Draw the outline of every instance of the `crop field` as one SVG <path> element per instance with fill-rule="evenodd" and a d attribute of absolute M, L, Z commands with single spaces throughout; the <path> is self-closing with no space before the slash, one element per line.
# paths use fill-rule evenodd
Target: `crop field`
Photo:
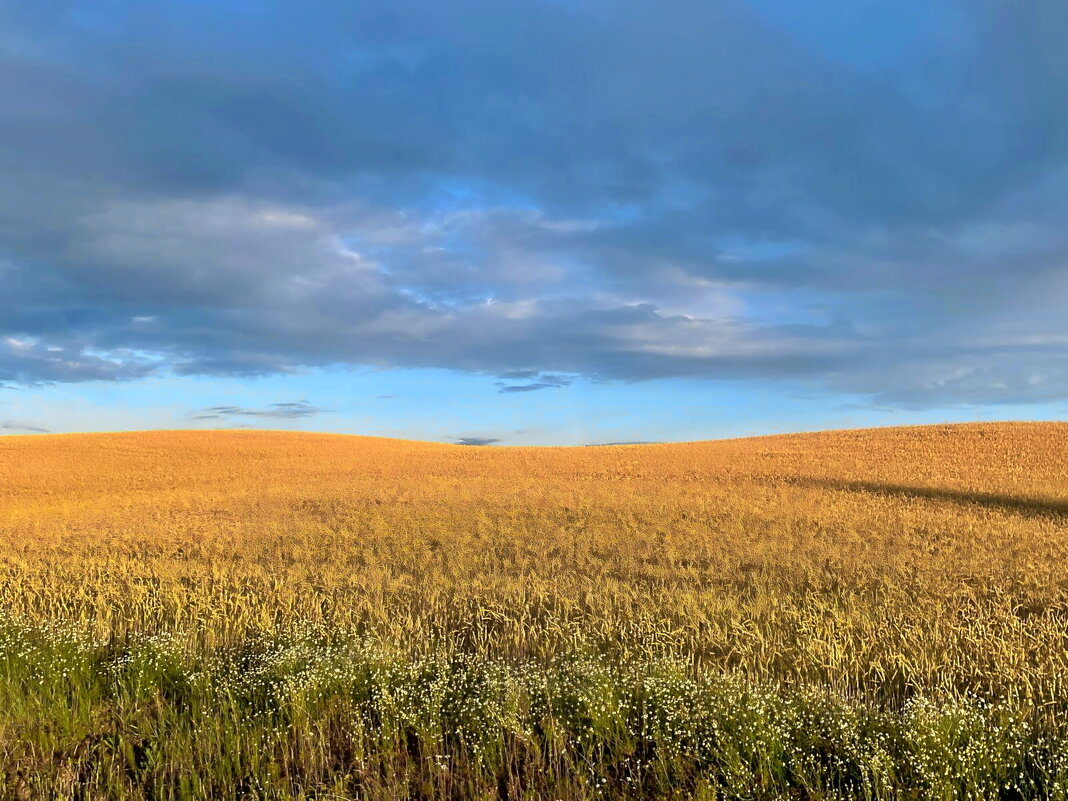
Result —
<path fill-rule="evenodd" d="M 345 436 L 246 431 L 0 437 L 0 796 L 21 799 L 683 799 L 1068 799 L 1068 424 L 1005 423 L 833 432 L 698 443 L 569 448 L 481 448 Z"/>

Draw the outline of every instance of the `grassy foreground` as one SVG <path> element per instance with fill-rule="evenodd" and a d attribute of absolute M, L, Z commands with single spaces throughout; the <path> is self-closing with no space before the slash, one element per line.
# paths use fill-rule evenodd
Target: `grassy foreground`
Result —
<path fill-rule="evenodd" d="M 1068 424 L 986 424 L 797 435 L 707 443 L 582 448 L 474 448 L 351 437 L 259 432 L 177 432 L 0 438 L 0 798 L 435 798 L 584 799 L 607 798 L 1068 798 Z"/>

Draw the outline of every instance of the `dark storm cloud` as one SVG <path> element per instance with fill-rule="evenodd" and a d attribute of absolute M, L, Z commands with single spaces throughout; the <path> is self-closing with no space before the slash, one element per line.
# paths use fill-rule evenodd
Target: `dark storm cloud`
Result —
<path fill-rule="evenodd" d="M 0 383 L 135 379 L 151 373 L 257 375 L 331 364 L 443 367 L 497 376 L 505 394 L 563 387 L 545 375 L 631 380 L 671 377 L 796 380 L 897 405 L 1044 401 L 1068 396 L 1068 107 L 1062 102 L 1068 87 L 1068 7 L 1061 3 L 902 3 L 906 29 L 866 27 L 828 0 L 800 18 L 786 3 L 499 3 L 481 0 L 338 3 L 86 4 L 56 0 L 0 8 Z"/>

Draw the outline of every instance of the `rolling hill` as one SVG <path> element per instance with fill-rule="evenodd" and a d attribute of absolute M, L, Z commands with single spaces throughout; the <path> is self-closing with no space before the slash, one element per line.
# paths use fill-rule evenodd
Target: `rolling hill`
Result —
<path fill-rule="evenodd" d="M 88 785 L 101 797 L 230 797 L 237 787 L 261 786 L 261 797 L 516 797 L 651 797 L 684 791 L 708 797 L 954 797 L 965 789 L 981 798 L 1012 784 L 1023 797 L 1068 788 L 1068 423 L 1001 423 L 828 432 L 706 442 L 577 448 L 473 447 L 348 436 L 258 431 L 161 432 L 0 437 L 0 755 L 10 780 L 54 798 Z"/>

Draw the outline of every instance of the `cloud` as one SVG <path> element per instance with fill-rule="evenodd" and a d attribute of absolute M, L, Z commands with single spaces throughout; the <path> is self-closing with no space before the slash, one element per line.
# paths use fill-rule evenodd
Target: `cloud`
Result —
<path fill-rule="evenodd" d="M 457 444 L 471 446 L 489 446 L 500 442 L 500 439 L 494 438 L 471 436 L 466 437 L 460 437 L 456 438 Z"/>
<path fill-rule="evenodd" d="M 517 370 L 519 371 L 508 371 L 502 374 L 502 377 L 524 378 L 538 378 L 538 380 L 525 384 L 505 384 L 498 382 L 500 393 L 521 393 L 553 388 L 561 388 L 570 385 L 571 381 L 570 377 L 550 374 L 539 374 L 535 371 Z"/>
<path fill-rule="evenodd" d="M 7 431 L 26 433 L 50 433 L 50 430 L 42 427 L 10 420 L 0 421 L 0 429 Z"/>
<path fill-rule="evenodd" d="M 871 27 L 828 0 L 801 17 L 776 0 L 675 4 L 654 10 L 647 4 L 398 0 L 249 9 L 237 1 L 175 6 L 163 14 L 120 0 L 87 13 L 62 3 L 0 8 L 0 168 L 7 179 L 0 188 L 0 381 L 9 384 L 133 380 L 155 374 L 244 376 L 292 372 L 315 366 L 437 367 L 483 374 L 505 395 L 565 387 L 568 380 L 782 380 L 898 406 L 1040 402 L 1068 397 L 1068 109 L 1060 100 L 1068 89 L 1068 7 L 1052 0 L 1026 4 L 902 4 L 909 25 Z M 269 410 L 204 411 L 220 417 L 287 417 Z"/>
<path fill-rule="evenodd" d="M 328 412 L 331 410 L 315 407 L 304 400 L 293 402 L 275 403 L 264 409 L 254 409 L 231 406 L 221 406 L 207 407 L 194 415 L 194 419 L 201 420 L 241 417 L 254 417 L 284 419 L 300 419 Z"/>
<path fill-rule="evenodd" d="M 128 348 L 106 350 L 90 347 L 71 341 L 68 336 L 52 336 L 45 343 L 35 336 L 14 336 L 0 337 L 0 376 L 7 380 L 30 385 L 52 382 L 129 379 L 148 375 L 156 366 L 153 359 Z"/>
<path fill-rule="evenodd" d="M 559 388 L 560 385 L 555 384 L 543 383 L 536 383 L 524 385 L 511 385 L 502 387 L 498 392 L 506 394 L 530 392 L 550 388 Z"/>

